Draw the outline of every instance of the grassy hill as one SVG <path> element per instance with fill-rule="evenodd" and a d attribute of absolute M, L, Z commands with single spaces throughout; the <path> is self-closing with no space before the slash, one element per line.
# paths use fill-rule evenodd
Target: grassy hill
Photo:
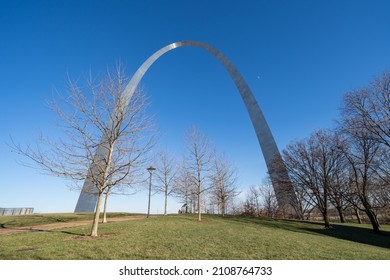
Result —
<path fill-rule="evenodd" d="M 329 230 L 324 229 L 321 223 L 257 218 L 233 217 L 226 218 L 204 215 L 204 222 L 197 222 L 195 215 L 176 215 L 172 216 L 117 222 L 99 225 L 99 237 L 93 238 L 87 236 L 90 230 L 90 226 L 71 227 L 46 231 L 37 231 L 5 235 L 0 235 L 0 259 L 103 259 L 203 259 L 256 259 L 273 260 L 282 259 L 313 260 L 336 259 L 383 259 L 390 260 L 390 226 L 383 226 L 381 235 L 374 234 L 369 225 L 345 224 L 333 224 L 335 229 Z M 0 217 L 0 224 L 4 229 L 15 225 L 22 226 L 23 222 L 17 222 L 17 217 Z M 40 215 L 46 222 L 55 219 L 64 220 L 72 220 L 72 214 L 64 214 L 61 219 L 61 215 Z M 24 216 L 38 224 L 40 219 L 32 216 Z"/>

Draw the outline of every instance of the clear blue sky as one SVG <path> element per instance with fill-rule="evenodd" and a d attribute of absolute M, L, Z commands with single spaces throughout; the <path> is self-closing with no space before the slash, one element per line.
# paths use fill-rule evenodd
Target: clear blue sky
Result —
<path fill-rule="evenodd" d="M 368 83 L 373 77 L 390 68 L 390 1 L 274 1 L 252 0 L 226 1 L 222 0 L 164 1 L 4 1 L 0 0 L 0 128 L 0 207 L 34 207 L 37 212 L 73 212 L 79 192 L 71 192 L 61 180 L 42 175 L 37 171 L 17 164 L 19 159 L 6 144 L 11 136 L 18 142 L 32 145 L 40 132 L 49 136 L 55 131 L 54 116 L 44 105 L 51 98 L 54 90 L 62 91 L 66 90 L 66 77 L 82 78 L 88 72 L 103 73 L 107 66 L 112 66 L 119 60 L 125 63 L 128 75 L 135 72 L 145 59 L 158 49 L 172 42 L 184 40 L 196 40 L 210 44 L 222 51 L 237 67 L 244 76 L 255 95 L 267 119 L 280 150 L 290 142 L 307 136 L 315 129 L 332 127 L 345 92 Z M 226 71 L 214 57 L 200 49 L 187 47 L 175 50 L 161 57 L 145 75 L 142 84 L 152 100 L 152 111 L 156 113 L 159 127 L 164 134 L 163 145 L 175 152 L 180 152 L 185 129 L 190 124 L 196 124 L 205 132 L 219 150 L 228 153 L 239 168 L 240 185 L 243 189 L 261 183 L 266 174 L 265 164 L 253 129 L 238 92 Z M 146 212 L 147 193 L 140 193 L 136 197 L 112 198 L 110 211 Z M 161 213 L 163 208 L 162 200 L 156 196 L 152 202 L 152 211 Z M 170 212 L 177 212 L 178 204 L 171 199 Z"/>

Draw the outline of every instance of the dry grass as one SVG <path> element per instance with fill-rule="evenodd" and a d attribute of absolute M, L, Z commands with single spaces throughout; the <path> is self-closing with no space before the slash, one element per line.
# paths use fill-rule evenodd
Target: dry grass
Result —
<path fill-rule="evenodd" d="M 334 230 L 325 230 L 321 223 L 296 221 L 237 217 L 223 218 L 216 216 L 205 216 L 205 222 L 200 223 L 196 222 L 196 217 L 191 215 L 177 215 L 152 219 L 143 219 L 104 224 L 99 225 L 99 237 L 93 238 L 87 236 L 90 230 L 89 226 L 76 227 L 31 233 L 22 233 L 10 235 L 0 235 L 0 259 L 138 259 L 267 259 L 271 260 L 280 259 L 390 259 L 390 226 L 384 226 L 382 235 L 375 235 L 368 225 L 344 224 L 334 224 Z"/>

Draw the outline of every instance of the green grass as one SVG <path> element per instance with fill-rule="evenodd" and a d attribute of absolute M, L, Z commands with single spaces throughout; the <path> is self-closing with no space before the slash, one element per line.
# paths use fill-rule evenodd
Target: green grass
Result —
<path fill-rule="evenodd" d="M 93 213 L 54 213 L 52 214 L 37 214 L 31 215 L 9 216 L 0 216 L 0 228 L 12 228 L 29 226 L 33 226 L 47 224 L 55 223 L 70 222 L 86 220 L 93 220 Z M 129 213 L 107 213 L 107 216 L 112 218 L 113 217 L 129 216 Z M 102 217 L 102 213 L 100 216 Z"/>
<path fill-rule="evenodd" d="M 382 226 L 383 233 L 379 235 L 374 234 L 368 225 L 344 224 L 334 224 L 334 229 L 328 230 L 324 229 L 321 223 L 284 220 L 262 219 L 238 217 L 224 218 L 213 216 L 204 216 L 205 221 L 198 223 L 194 215 L 177 215 L 165 217 L 154 218 L 104 224 L 99 225 L 99 237 L 91 238 L 86 236 L 90 230 L 89 226 L 76 227 L 42 232 L 21 233 L 10 235 L 0 235 L 0 259 L 135 259 L 265 259 L 269 260 L 284 259 L 306 259 L 313 260 L 336 259 L 390 259 L 390 226 Z"/>

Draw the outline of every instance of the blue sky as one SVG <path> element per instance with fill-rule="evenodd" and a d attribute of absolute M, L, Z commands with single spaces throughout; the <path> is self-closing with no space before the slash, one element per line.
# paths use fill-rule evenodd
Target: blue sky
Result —
<path fill-rule="evenodd" d="M 195 40 L 211 44 L 225 54 L 236 66 L 247 81 L 258 101 L 270 126 L 280 150 L 292 141 L 306 137 L 315 129 L 332 127 L 337 117 L 343 94 L 357 87 L 363 86 L 382 72 L 390 69 L 390 1 L 273 1 L 251 0 L 229 1 L 218 0 L 168 1 L 0 1 L 0 107 L 1 117 L 0 152 L 1 156 L 0 207 L 34 207 L 37 212 L 72 212 L 76 203 L 79 192 L 70 191 L 64 182 L 17 164 L 18 158 L 7 145 L 11 135 L 14 140 L 23 144 L 33 144 L 40 132 L 49 136 L 55 133 L 54 115 L 46 108 L 45 103 L 52 98 L 54 90 L 65 91 L 67 75 L 80 80 L 89 72 L 100 74 L 120 60 L 125 63 L 128 75 L 134 73 L 144 60 L 160 48 L 173 42 L 184 40 Z M 203 130 L 214 143 L 217 149 L 228 154 L 238 167 L 240 187 L 244 188 L 261 183 L 267 173 L 258 142 L 243 103 L 229 75 L 214 57 L 200 49 L 186 46 L 167 53 L 154 64 L 143 78 L 142 84 L 152 101 L 151 111 L 156 114 L 158 127 L 163 132 L 162 146 L 177 153 L 182 151 L 183 134 L 188 125 L 195 124 Z M 147 200 L 146 192 L 136 196 L 112 198 L 110 210 L 115 211 L 145 212 Z M 161 213 L 163 209 L 162 199 L 155 195 L 152 201 L 152 211 Z M 170 212 L 177 212 L 178 204 L 171 199 Z"/>

